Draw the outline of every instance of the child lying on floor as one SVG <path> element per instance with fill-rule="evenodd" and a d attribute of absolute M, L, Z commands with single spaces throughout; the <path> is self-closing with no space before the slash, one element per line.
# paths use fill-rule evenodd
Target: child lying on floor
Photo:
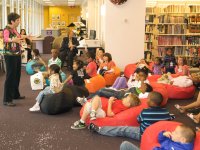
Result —
<path fill-rule="evenodd" d="M 160 132 L 158 136 L 158 140 L 160 144 L 159 148 L 158 146 L 152 149 L 155 150 L 193 150 L 194 146 L 194 141 L 196 136 L 196 132 L 190 127 L 185 125 L 180 125 L 176 127 L 176 128 L 173 132 L 165 131 Z M 138 148 L 134 145 L 129 142 L 126 142 L 126 141 L 122 143 L 120 147 L 120 150 L 139 150 L 139 148 Z"/>
<path fill-rule="evenodd" d="M 165 74 L 163 74 L 157 81 L 158 83 L 169 84 L 180 87 L 188 87 L 193 85 L 193 81 L 187 76 L 180 76 L 175 78 L 171 77 L 171 74 L 169 73 Z"/>
<path fill-rule="evenodd" d="M 109 101 L 108 99 L 107 113 L 105 113 L 105 112 L 102 108 L 101 98 L 99 96 L 95 96 L 90 102 L 87 102 L 84 108 L 83 113 L 81 119 L 75 122 L 71 127 L 73 129 L 82 129 L 86 127 L 86 126 L 85 122 L 88 116 L 90 116 L 90 120 L 94 120 L 97 118 L 103 118 L 107 116 L 110 117 L 112 117 L 118 113 L 127 109 L 131 107 L 137 106 L 141 103 L 139 98 L 136 95 L 132 94 L 128 94 L 121 100 L 117 100 L 113 97 L 110 97 Z"/>

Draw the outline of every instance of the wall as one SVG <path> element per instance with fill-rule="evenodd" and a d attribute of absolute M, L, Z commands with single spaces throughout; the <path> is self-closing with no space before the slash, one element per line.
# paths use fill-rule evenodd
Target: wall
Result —
<path fill-rule="evenodd" d="M 43 18 L 44 16 L 44 28 L 50 27 L 49 26 L 49 7 L 47 6 L 45 6 L 43 11 L 44 15 Z"/>
<path fill-rule="evenodd" d="M 78 21 L 78 16 L 80 16 L 81 12 L 81 8 L 78 6 L 74 7 L 60 6 L 55 6 L 51 7 L 44 7 L 44 27 L 46 28 L 50 26 L 48 25 L 52 23 L 52 21 L 55 22 L 60 22 L 64 21 L 65 22 L 65 26 L 66 26 L 70 25 L 68 24 L 72 22 Z M 52 20 L 52 14 L 59 15 L 60 15 L 60 20 Z"/>
<path fill-rule="evenodd" d="M 128 63 L 133 63 L 144 57 L 144 43 L 145 21 L 145 0 L 130 0 L 125 3 L 125 4 L 117 6 L 118 5 L 113 5 L 110 1 L 106 0 L 105 3 L 106 10 L 105 19 L 105 50 L 111 53 L 113 57 L 113 59 L 116 63 L 121 69 L 125 67 Z"/>

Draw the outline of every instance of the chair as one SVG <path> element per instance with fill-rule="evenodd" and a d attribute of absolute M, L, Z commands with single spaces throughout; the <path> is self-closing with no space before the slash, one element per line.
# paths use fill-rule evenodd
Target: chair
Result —
<path fill-rule="evenodd" d="M 53 42 L 55 38 L 51 36 L 48 36 L 44 38 L 43 45 L 43 53 L 46 54 L 50 54 L 51 53 L 52 45 Z"/>

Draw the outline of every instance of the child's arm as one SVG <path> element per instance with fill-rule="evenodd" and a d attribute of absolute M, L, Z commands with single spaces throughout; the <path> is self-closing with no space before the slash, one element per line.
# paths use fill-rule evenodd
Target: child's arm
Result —
<path fill-rule="evenodd" d="M 41 57 L 39 57 L 39 61 L 46 67 L 48 66 L 46 64 Z"/>
<path fill-rule="evenodd" d="M 109 117 L 111 117 L 115 115 L 112 111 L 112 105 L 115 99 L 114 97 L 110 97 L 108 101 L 107 115 Z"/>
<path fill-rule="evenodd" d="M 72 75 L 68 75 L 70 76 L 63 82 L 63 86 L 65 84 L 72 79 L 73 76 Z"/>

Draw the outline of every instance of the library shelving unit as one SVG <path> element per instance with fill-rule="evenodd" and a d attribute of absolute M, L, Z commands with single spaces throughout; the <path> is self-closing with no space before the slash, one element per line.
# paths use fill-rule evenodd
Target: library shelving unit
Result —
<path fill-rule="evenodd" d="M 154 56 L 163 57 L 165 54 L 165 49 L 168 47 L 172 48 L 174 51 L 175 56 L 179 56 L 186 57 L 188 64 L 190 65 L 200 57 L 200 5 L 169 5 L 165 7 L 160 7 L 146 8 L 146 18 L 147 18 L 151 15 L 147 15 L 150 13 L 155 16 L 152 17 L 152 18 L 149 17 L 149 21 L 151 19 L 153 18 L 152 25 L 149 25 L 149 22 L 146 21 L 145 29 L 146 35 L 145 33 L 145 37 L 148 37 L 148 32 L 146 32 L 147 29 L 151 27 L 152 28 L 150 32 L 153 33 L 150 35 L 156 39 L 157 39 L 157 45 L 155 44 L 151 41 L 154 48 L 157 53 L 154 53 Z M 154 34 L 154 30 L 158 30 L 158 32 Z"/>

